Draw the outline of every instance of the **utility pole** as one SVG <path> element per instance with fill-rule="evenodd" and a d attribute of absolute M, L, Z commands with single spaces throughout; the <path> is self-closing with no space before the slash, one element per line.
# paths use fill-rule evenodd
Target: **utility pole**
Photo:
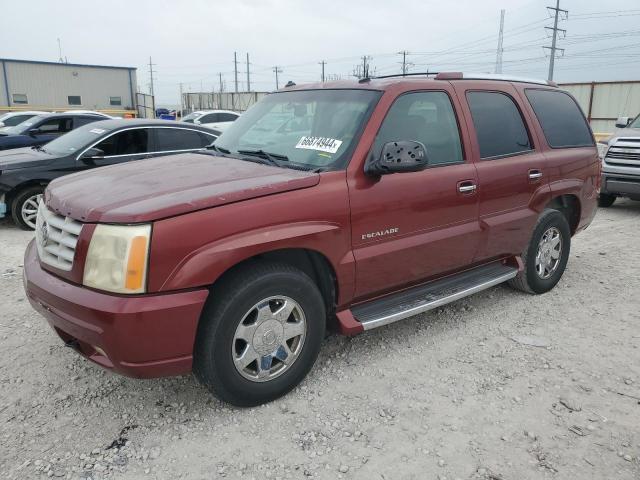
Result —
<path fill-rule="evenodd" d="M 183 116 L 184 105 L 183 98 L 183 83 L 181 83 L 179 84 L 180 88 L 180 118 L 184 117 Z"/>
<path fill-rule="evenodd" d="M 321 80 L 324 84 L 325 80 L 325 69 L 326 61 L 322 61 L 318 63 L 321 65 Z"/>
<path fill-rule="evenodd" d="M 246 57 L 246 66 L 247 72 L 246 70 L 247 80 L 247 92 L 249 92 L 251 91 L 250 84 L 250 68 L 249 55 L 247 52 Z"/>
<path fill-rule="evenodd" d="M 368 78 L 369 76 L 369 65 L 368 61 L 372 58 L 371 57 L 367 55 L 363 55 L 365 56 L 361 57 L 363 62 L 362 65 L 362 78 Z"/>
<path fill-rule="evenodd" d="M 238 93 L 238 69 L 237 58 L 237 54 L 234 50 L 234 68 L 235 88 L 235 93 Z"/>
<path fill-rule="evenodd" d="M 403 76 L 407 75 L 409 71 L 409 67 L 413 65 L 411 62 L 407 62 L 407 55 L 409 55 L 409 51 L 402 51 L 397 54 L 402 55 L 402 59 L 401 66 L 402 64 L 402 69 L 401 71 Z"/>
<path fill-rule="evenodd" d="M 546 46 L 542 48 L 550 49 L 550 58 L 548 78 L 549 82 L 553 80 L 555 57 L 556 59 L 556 51 L 560 49 L 564 55 L 564 48 L 557 48 L 557 41 L 558 31 L 563 32 L 563 34 L 566 34 L 566 30 L 558 28 L 559 17 L 562 11 L 565 15 L 565 19 L 568 14 L 567 10 L 560 9 L 560 0 L 556 0 L 556 7 L 547 7 L 548 10 L 554 11 L 554 24 L 553 28 L 549 27 L 544 28 L 547 29 L 552 30 L 552 44 L 550 47 Z"/>
<path fill-rule="evenodd" d="M 221 109 L 222 109 L 222 96 L 224 89 L 223 74 L 221 73 L 219 73 L 219 97 L 218 108 Z"/>
<path fill-rule="evenodd" d="M 503 46 L 503 40 L 504 24 L 505 10 L 502 8 L 500 18 L 500 24 L 497 49 L 496 56 L 495 71 L 494 73 L 498 74 L 502 74 L 502 68 Z"/>
<path fill-rule="evenodd" d="M 58 47 L 59 53 L 59 62 L 61 63 L 65 63 L 65 62 L 62 55 L 61 41 L 60 38 L 57 38 Z"/>
<path fill-rule="evenodd" d="M 149 58 L 149 63 L 150 85 L 150 94 L 152 97 L 153 117 L 154 119 L 156 114 L 155 111 L 155 105 L 154 84 L 154 80 L 153 65 L 151 55 Z"/>
<path fill-rule="evenodd" d="M 277 66 L 275 66 L 273 67 L 273 71 L 275 74 L 276 86 L 276 90 L 280 89 L 279 88 L 279 76 L 278 78 L 279 73 L 282 73 L 282 69 Z"/>

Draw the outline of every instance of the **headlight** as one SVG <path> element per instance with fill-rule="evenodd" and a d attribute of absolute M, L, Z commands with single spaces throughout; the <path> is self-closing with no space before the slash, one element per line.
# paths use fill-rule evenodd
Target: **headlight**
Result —
<path fill-rule="evenodd" d="M 137 293 L 145 293 L 146 277 L 151 224 L 131 226 L 99 225 L 95 228 L 88 250 L 84 270 L 83 285 L 111 292 L 132 294 Z"/>
<path fill-rule="evenodd" d="M 601 159 L 604 159 L 605 156 L 608 148 L 608 142 L 604 141 L 599 141 L 597 144 L 598 154 Z"/>

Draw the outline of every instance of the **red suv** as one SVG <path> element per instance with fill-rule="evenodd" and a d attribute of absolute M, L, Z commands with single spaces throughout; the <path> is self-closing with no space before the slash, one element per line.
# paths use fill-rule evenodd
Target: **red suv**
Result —
<path fill-rule="evenodd" d="M 105 368 L 137 378 L 193 373 L 218 397 L 234 404 L 248 406 L 273 400 L 296 386 L 312 368 L 329 325 L 349 336 L 415 315 L 503 282 L 530 293 L 540 294 L 553 289 L 565 270 L 572 236 L 589 225 L 596 211 L 601 165 L 591 130 L 572 96 L 545 82 L 500 78 L 471 78 L 459 73 L 442 73 L 435 76 L 383 78 L 290 87 L 267 96 L 230 126 L 208 151 L 139 161 L 67 176 L 50 183 L 39 209 L 36 236 L 26 250 L 24 283 L 29 300 L 68 345 Z"/>

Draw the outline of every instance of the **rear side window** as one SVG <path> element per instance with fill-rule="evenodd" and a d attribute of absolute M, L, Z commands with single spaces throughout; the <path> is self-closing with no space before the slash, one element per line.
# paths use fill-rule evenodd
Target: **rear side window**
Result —
<path fill-rule="evenodd" d="M 429 165 L 437 165 L 462 162 L 463 158 L 461 144 L 457 122 L 451 102 L 447 94 L 443 92 L 416 92 L 402 95 L 396 100 L 389 110 L 379 131 L 374 146 L 374 155 L 379 155 L 385 143 L 406 140 L 419 141 L 425 145 L 428 157 Z"/>
<path fill-rule="evenodd" d="M 204 147 L 200 132 L 185 129 L 169 128 L 161 128 L 155 130 L 156 134 L 156 151 L 160 152 L 167 151 L 197 149 Z"/>
<path fill-rule="evenodd" d="M 495 92 L 467 92 L 467 99 L 471 112 L 480 150 L 480 155 L 482 159 L 520 154 L 532 150 L 530 139 L 521 114 L 513 100 L 506 94 Z"/>
<path fill-rule="evenodd" d="M 231 122 L 235 121 L 238 117 L 239 116 L 229 113 L 220 113 L 219 116 L 219 120 L 217 121 L 224 122 Z"/>
<path fill-rule="evenodd" d="M 96 145 L 96 147 L 104 151 L 105 157 L 121 155 L 133 155 L 149 152 L 149 133 L 148 129 L 130 129 L 114 134 Z"/>
<path fill-rule="evenodd" d="M 561 91 L 533 89 L 526 89 L 525 93 L 539 121 L 548 144 L 554 148 L 559 148 L 589 146 L 593 146 L 593 140 L 589 127 L 576 102 L 567 94 Z"/>
<path fill-rule="evenodd" d="M 219 115 L 216 113 L 212 113 L 210 114 L 206 114 L 198 118 L 199 123 L 212 123 L 220 121 L 219 119 Z"/>

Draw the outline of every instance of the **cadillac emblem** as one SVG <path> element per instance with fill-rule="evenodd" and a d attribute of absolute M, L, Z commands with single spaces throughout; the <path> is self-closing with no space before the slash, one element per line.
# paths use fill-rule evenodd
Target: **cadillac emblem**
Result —
<path fill-rule="evenodd" d="M 43 222 L 40 227 L 40 232 L 41 236 L 42 244 L 43 247 L 47 245 L 49 240 L 49 232 L 48 225 L 46 221 L 43 221 Z"/>

